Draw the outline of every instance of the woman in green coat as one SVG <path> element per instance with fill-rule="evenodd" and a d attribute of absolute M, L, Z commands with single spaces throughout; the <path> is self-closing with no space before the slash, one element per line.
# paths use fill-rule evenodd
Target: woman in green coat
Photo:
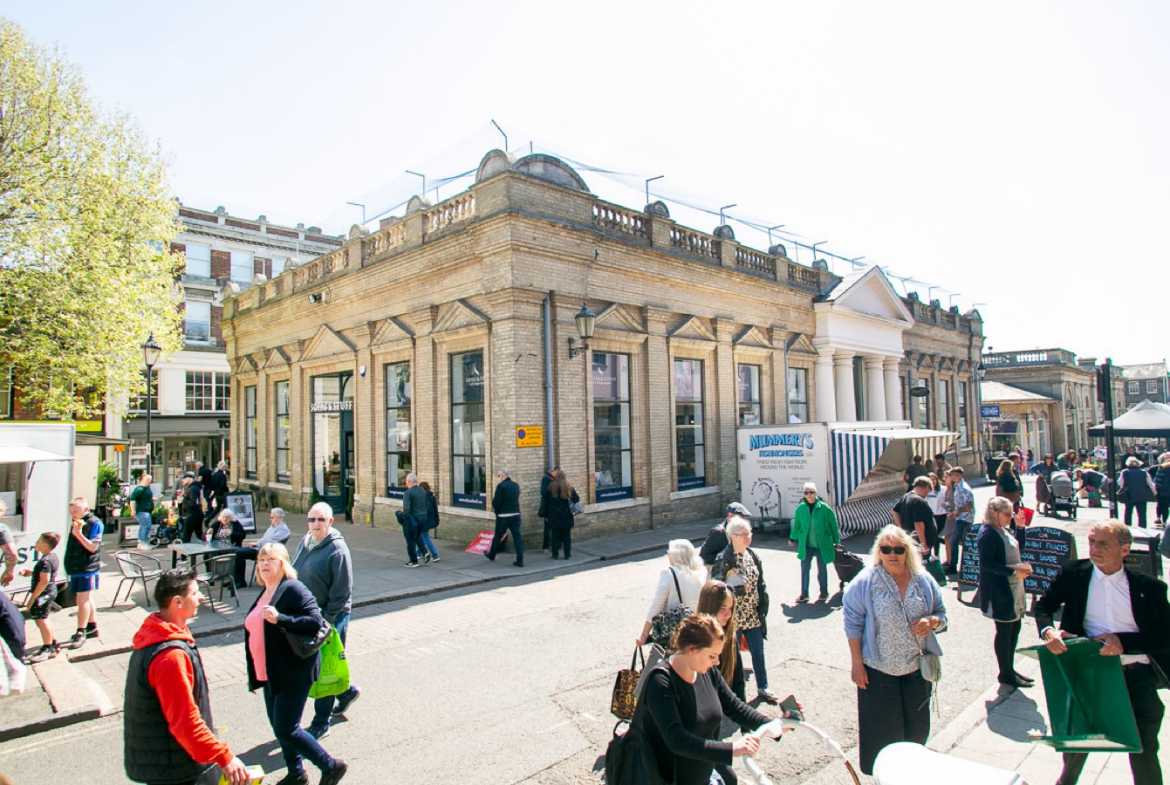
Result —
<path fill-rule="evenodd" d="M 818 565 L 819 601 L 825 601 L 829 598 L 826 553 L 834 555 L 841 538 L 835 513 L 829 505 L 819 498 L 816 483 L 809 482 L 804 484 L 803 501 L 796 510 L 791 531 L 790 544 L 796 546 L 801 563 L 801 592 L 795 603 L 806 603 L 809 599 L 809 586 L 812 561 L 816 560 Z"/>

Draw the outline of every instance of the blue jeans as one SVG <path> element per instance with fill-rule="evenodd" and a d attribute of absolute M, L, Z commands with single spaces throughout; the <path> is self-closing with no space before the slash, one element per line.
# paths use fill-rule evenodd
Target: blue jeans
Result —
<path fill-rule="evenodd" d="M 768 679 L 765 660 L 763 630 L 761 626 L 739 631 L 742 638 L 746 640 L 751 657 L 754 676 L 757 686 L 757 690 L 766 690 L 768 686 Z"/>
<path fill-rule="evenodd" d="M 818 567 L 818 585 L 822 595 L 828 595 L 828 578 L 827 567 L 821 549 L 806 546 L 806 558 L 801 561 L 801 596 L 808 596 L 812 561 L 816 560 Z"/>
<path fill-rule="evenodd" d="M 418 546 L 419 556 L 428 551 L 433 558 L 438 558 L 438 552 L 429 534 L 429 529 L 421 528 L 418 537 Z"/>
<path fill-rule="evenodd" d="M 306 758 L 323 772 L 329 771 L 334 766 L 334 759 L 322 748 L 318 742 L 300 726 L 301 715 L 309 692 L 309 686 L 285 692 L 275 693 L 269 681 L 264 683 L 263 692 L 267 714 L 276 739 L 281 749 L 289 773 L 303 772 L 302 758 Z"/>
<path fill-rule="evenodd" d="M 329 727 L 331 714 L 338 696 L 321 697 L 314 700 L 314 716 L 310 727 L 322 730 Z M 346 643 L 348 626 L 350 618 L 350 612 L 343 612 L 338 614 L 332 624 L 337 630 L 343 645 Z M 350 687 L 343 695 L 347 695 L 355 691 L 352 683 Z"/>
<path fill-rule="evenodd" d="M 138 512 L 135 516 L 138 522 L 139 526 L 137 539 L 140 544 L 146 544 L 149 539 L 150 530 L 152 522 L 151 517 L 151 513 L 145 512 Z"/>
<path fill-rule="evenodd" d="M 957 567 L 961 564 L 960 553 L 960 547 L 966 530 L 972 523 L 965 521 L 956 520 L 954 529 L 950 537 L 949 544 L 951 560 L 951 567 Z"/>

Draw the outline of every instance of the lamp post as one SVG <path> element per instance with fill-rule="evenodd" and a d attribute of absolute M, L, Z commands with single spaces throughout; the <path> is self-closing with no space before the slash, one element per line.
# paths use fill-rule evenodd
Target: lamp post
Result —
<path fill-rule="evenodd" d="M 150 474 L 152 470 L 151 414 L 152 410 L 152 392 L 151 387 L 153 366 L 157 363 L 161 349 L 154 339 L 152 332 L 146 341 L 142 346 L 143 356 L 147 371 L 146 433 L 147 448 L 145 473 Z"/>
<path fill-rule="evenodd" d="M 588 350 L 588 341 L 593 338 L 595 327 L 596 315 L 588 309 L 587 304 L 583 301 L 581 311 L 576 314 L 574 318 L 578 335 L 583 345 L 579 348 L 575 347 L 576 340 L 572 337 L 568 337 L 570 359 Z"/>

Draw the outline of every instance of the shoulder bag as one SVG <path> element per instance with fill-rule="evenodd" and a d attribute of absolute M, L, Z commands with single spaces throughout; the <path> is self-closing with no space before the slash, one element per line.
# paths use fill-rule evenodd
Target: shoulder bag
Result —
<path fill-rule="evenodd" d="M 645 671 L 645 662 L 641 646 L 635 648 L 629 669 L 620 669 L 615 680 L 611 698 L 611 712 L 621 720 L 629 720 L 634 716 L 637 700 L 635 693 L 636 689 L 640 682 L 640 678 Z M 642 667 L 637 667 L 640 658 Z"/>
<path fill-rule="evenodd" d="M 922 678 L 929 683 L 937 683 L 941 677 L 941 662 L 939 656 L 926 650 L 923 640 L 911 632 L 919 651 L 918 663 Z M 905 618 L 912 631 L 913 625 L 909 619 L 904 602 L 899 593 L 899 601 Z"/>
<path fill-rule="evenodd" d="M 674 632 L 683 619 L 694 614 L 693 610 L 682 604 L 681 589 L 674 568 L 671 566 L 670 570 L 678 595 L 680 606 L 662 611 L 654 616 L 651 621 L 650 639 L 663 648 L 668 648 Z"/>
<path fill-rule="evenodd" d="M 321 625 L 315 635 L 305 635 L 292 632 L 283 628 L 279 628 L 281 633 L 285 636 L 294 654 L 299 658 L 308 659 L 316 655 L 328 641 L 333 627 L 322 617 Z M 287 580 L 278 587 L 269 604 L 275 606 L 277 601 L 284 591 L 287 585 Z"/>

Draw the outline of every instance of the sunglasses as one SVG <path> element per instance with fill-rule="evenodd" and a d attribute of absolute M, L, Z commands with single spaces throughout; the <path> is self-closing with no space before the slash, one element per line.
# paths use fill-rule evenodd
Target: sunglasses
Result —
<path fill-rule="evenodd" d="M 903 546 L 880 546 L 880 552 L 884 555 L 896 554 L 897 555 L 904 555 L 907 549 Z"/>
<path fill-rule="evenodd" d="M 809 496 L 816 496 L 818 492 L 812 491 L 806 491 L 805 490 L 804 495 Z"/>
<path fill-rule="evenodd" d="M 327 517 L 310 517 L 306 519 L 309 522 L 325 522 L 329 520 Z"/>

